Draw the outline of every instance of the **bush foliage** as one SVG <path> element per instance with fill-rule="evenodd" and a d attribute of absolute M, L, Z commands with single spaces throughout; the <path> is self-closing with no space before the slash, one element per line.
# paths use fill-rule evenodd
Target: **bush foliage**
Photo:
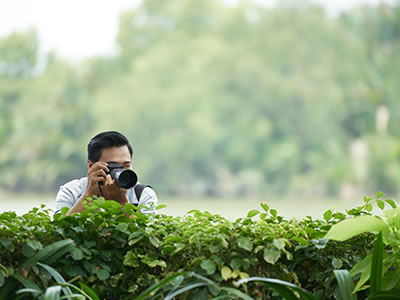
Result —
<path fill-rule="evenodd" d="M 65 212 L 51 216 L 51 212 L 43 206 L 21 216 L 8 212 L 0 214 L 0 297 L 32 284 L 44 289 L 55 283 L 45 268 L 38 267 L 37 263 L 44 263 L 53 267 L 69 282 L 82 282 L 89 286 L 102 298 L 110 296 L 114 299 L 131 299 L 155 284 L 176 273 L 187 272 L 212 280 L 216 285 L 200 285 L 189 292 L 194 299 L 207 299 L 212 296 L 222 295 L 232 287 L 237 280 L 255 276 L 280 279 L 293 283 L 310 291 L 322 299 L 338 298 L 339 293 L 333 270 L 342 268 L 348 270 L 369 253 L 373 246 L 373 235 L 365 233 L 343 242 L 322 239 L 333 225 L 350 216 L 370 214 L 370 207 L 368 203 L 345 213 L 329 210 L 324 213 L 324 218 L 318 221 L 309 217 L 299 220 L 286 220 L 265 204 L 261 204 L 261 211 L 251 210 L 246 217 L 231 222 L 219 215 L 194 210 L 181 217 L 174 217 L 162 214 L 145 215 L 129 204 L 123 210 L 118 203 L 101 199 L 94 201 L 83 213 L 66 216 Z M 177 276 L 154 293 L 153 298 L 166 296 L 167 292 L 196 282 L 196 276 Z M 241 291 L 257 300 L 274 295 L 261 283 L 249 282 L 239 287 Z M 64 243 L 62 251 L 55 249 L 55 243 Z"/>

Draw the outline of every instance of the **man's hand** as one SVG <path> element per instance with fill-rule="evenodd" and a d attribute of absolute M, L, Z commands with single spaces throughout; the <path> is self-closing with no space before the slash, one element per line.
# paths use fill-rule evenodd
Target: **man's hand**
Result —
<path fill-rule="evenodd" d="M 114 200 L 121 204 L 123 206 L 127 203 L 129 202 L 126 195 L 126 190 L 121 188 L 116 185 L 115 180 L 112 179 L 110 174 L 106 174 L 106 179 L 104 183 L 105 184 L 100 187 L 100 191 L 102 192 L 102 196 L 107 200 Z"/>
<path fill-rule="evenodd" d="M 86 198 L 91 197 L 95 195 L 99 196 L 103 196 L 107 200 L 114 200 L 121 204 L 124 207 L 125 204 L 129 202 L 126 195 L 126 190 L 119 188 L 111 177 L 111 175 L 107 174 L 109 170 L 106 162 L 96 162 L 89 168 L 88 173 L 88 182 L 87 187 L 85 192 L 70 210 L 67 215 L 78 212 L 82 212 L 85 208 L 82 203 Z M 100 186 L 98 185 L 100 182 L 104 183 Z"/>
<path fill-rule="evenodd" d="M 101 193 L 99 189 L 99 182 L 105 183 L 106 179 L 107 173 L 109 170 L 107 166 L 107 163 L 103 162 L 96 162 L 89 168 L 88 173 L 88 182 L 85 194 L 88 197 L 95 195 L 101 196 Z"/>

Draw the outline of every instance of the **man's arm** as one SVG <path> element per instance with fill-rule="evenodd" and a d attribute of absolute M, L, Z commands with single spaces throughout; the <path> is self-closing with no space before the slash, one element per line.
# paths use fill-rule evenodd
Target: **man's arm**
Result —
<path fill-rule="evenodd" d="M 66 215 L 70 215 L 74 213 L 79 213 L 86 209 L 83 204 L 84 200 L 95 195 L 102 196 L 107 200 L 115 200 L 123 206 L 128 202 L 126 195 L 126 190 L 120 189 L 115 183 L 110 174 L 106 174 L 109 170 L 106 163 L 102 162 L 96 162 L 89 168 L 88 173 L 88 181 L 86 189 L 82 196 L 78 200 L 70 209 Z M 100 188 L 99 183 L 102 182 L 102 188 Z"/>
<path fill-rule="evenodd" d="M 79 213 L 86 209 L 85 208 L 83 204 L 84 200 L 87 198 L 92 196 L 87 193 L 87 190 L 78 200 L 70 209 L 67 214 L 68 216 L 74 213 Z"/>
<path fill-rule="evenodd" d="M 60 187 L 56 197 L 55 212 L 56 213 L 60 213 L 63 207 L 66 207 L 71 208 L 74 204 L 76 199 L 71 189 L 68 185 L 72 185 L 77 184 L 79 183 L 73 181 L 71 182 L 66 184 Z"/>
<path fill-rule="evenodd" d="M 68 215 L 75 213 L 79 213 L 86 209 L 82 204 L 86 198 L 91 197 L 95 195 L 99 195 L 98 183 L 102 181 L 103 183 L 106 179 L 106 172 L 108 172 L 107 164 L 100 162 L 96 162 L 89 168 L 86 189 L 77 201 L 78 194 L 79 196 L 83 188 L 79 186 L 78 182 L 73 181 L 63 186 L 61 186 L 56 198 L 56 213 L 59 213 L 63 207 L 67 207 L 70 209 L 67 214 Z M 75 190 L 80 190 L 79 194 L 76 192 L 74 193 Z"/>
<path fill-rule="evenodd" d="M 158 199 L 156 194 L 154 190 L 149 187 L 145 187 L 147 188 L 144 188 L 141 196 L 139 200 L 139 205 L 143 205 L 150 208 L 151 209 L 145 209 L 147 208 L 140 207 L 141 212 L 147 214 L 149 213 L 154 214 L 156 213 L 156 207 L 158 203 Z"/>

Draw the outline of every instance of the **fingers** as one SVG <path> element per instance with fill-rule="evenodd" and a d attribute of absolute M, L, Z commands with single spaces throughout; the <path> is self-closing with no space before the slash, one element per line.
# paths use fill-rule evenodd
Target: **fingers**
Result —
<path fill-rule="evenodd" d="M 115 181 L 113 180 L 110 174 L 107 174 L 105 177 L 105 185 L 108 186 L 113 185 Z"/>
<path fill-rule="evenodd" d="M 88 177 L 89 181 L 94 183 L 101 182 L 105 182 L 106 176 L 109 171 L 108 166 L 107 168 L 107 163 L 103 162 L 96 162 L 89 168 L 88 173 Z"/>
<path fill-rule="evenodd" d="M 106 173 L 103 169 L 98 169 L 100 170 L 97 170 L 91 173 L 89 176 L 93 177 L 97 177 L 102 176 L 100 177 L 106 178 L 107 174 Z"/>
<path fill-rule="evenodd" d="M 88 172 L 88 176 L 89 176 L 93 173 L 99 170 L 103 170 L 105 173 L 109 172 L 109 170 L 107 166 L 107 163 L 103 162 L 96 162 L 89 168 Z"/>

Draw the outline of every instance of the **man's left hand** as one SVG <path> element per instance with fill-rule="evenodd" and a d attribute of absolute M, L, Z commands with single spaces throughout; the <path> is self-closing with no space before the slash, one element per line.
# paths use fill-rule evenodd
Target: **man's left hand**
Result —
<path fill-rule="evenodd" d="M 110 174 L 106 174 L 106 181 L 105 179 L 104 185 L 101 186 L 101 191 L 103 195 L 106 200 L 114 200 L 121 204 L 123 206 L 127 203 L 129 202 L 126 195 L 126 190 L 121 188 L 117 186 L 114 180 L 112 179 Z"/>

